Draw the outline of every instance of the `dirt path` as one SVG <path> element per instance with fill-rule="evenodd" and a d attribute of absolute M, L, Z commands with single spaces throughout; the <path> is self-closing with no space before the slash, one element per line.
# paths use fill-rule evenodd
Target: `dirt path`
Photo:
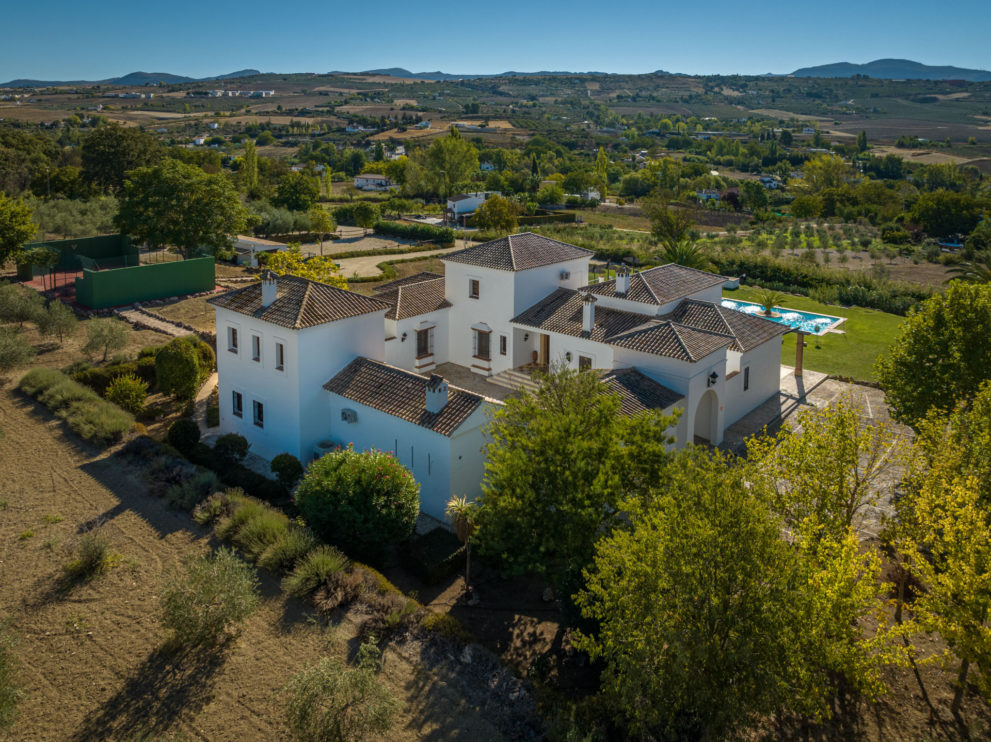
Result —
<path fill-rule="evenodd" d="M 150 315 L 135 309 L 121 309 L 114 310 L 116 315 L 133 326 L 149 329 L 158 332 L 174 337 L 179 337 L 191 334 L 189 330 L 171 322 Z"/>
<path fill-rule="evenodd" d="M 341 267 L 341 274 L 347 279 L 355 276 L 364 277 L 380 276 L 382 272 L 377 266 L 381 263 L 391 259 L 424 258 L 447 254 L 464 248 L 460 245 L 452 248 L 420 252 L 414 254 L 393 256 L 383 255 L 343 259 L 338 261 Z"/>
<path fill-rule="evenodd" d="M 300 602 L 284 598 L 274 577 L 261 572 L 263 604 L 246 624 L 243 635 L 222 654 L 181 657 L 160 652 L 166 635 L 158 621 L 158 598 L 163 572 L 186 556 L 217 545 L 184 514 L 173 512 L 147 493 L 138 469 L 119 458 L 71 441 L 46 411 L 7 388 L 0 390 L 0 580 L 0 618 L 9 618 L 16 637 L 24 696 L 16 724 L 4 740 L 180 739 L 189 740 L 285 740 L 278 691 L 292 674 L 324 655 L 344 658 L 354 649 L 355 623 L 350 616 L 336 616 L 329 622 L 318 618 Z M 386 740 L 445 739 L 495 740 L 501 738 L 478 707 L 467 704 L 446 675 L 442 681 L 406 650 L 386 652 L 383 676 L 404 707 Z M 111 540 L 119 562 L 109 573 L 64 592 L 55 588 L 79 531 L 97 522 Z"/>

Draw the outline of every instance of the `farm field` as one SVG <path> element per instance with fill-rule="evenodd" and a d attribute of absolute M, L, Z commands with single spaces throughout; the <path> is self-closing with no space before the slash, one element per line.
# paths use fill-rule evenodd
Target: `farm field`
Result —
<path fill-rule="evenodd" d="M 807 336 L 804 357 L 805 368 L 862 381 L 874 381 L 873 367 L 875 359 L 886 351 L 893 341 L 904 318 L 876 310 L 823 304 L 802 296 L 787 294 L 780 305 L 788 308 L 847 318 L 838 328 L 842 333 L 828 333 L 822 336 Z M 795 365 L 796 334 L 790 333 L 783 337 L 782 362 L 790 366 Z M 742 285 L 738 290 L 724 292 L 725 298 L 747 301 L 757 301 L 757 290 Z"/>

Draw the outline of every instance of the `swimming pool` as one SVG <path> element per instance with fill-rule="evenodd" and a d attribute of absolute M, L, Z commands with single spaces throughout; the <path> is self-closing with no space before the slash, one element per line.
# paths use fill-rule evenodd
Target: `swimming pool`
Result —
<path fill-rule="evenodd" d="M 720 304 L 725 308 L 755 315 L 809 334 L 821 335 L 840 324 L 845 318 L 800 311 L 781 307 L 773 307 L 777 316 L 765 317 L 763 306 L 752 302 L 723 299 Z"/>

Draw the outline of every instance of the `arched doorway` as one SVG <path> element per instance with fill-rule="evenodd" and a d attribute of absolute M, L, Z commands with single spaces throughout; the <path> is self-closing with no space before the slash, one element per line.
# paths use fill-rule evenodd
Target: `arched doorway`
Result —
<path fill-rule="evenodd" d="M 708 389 L 701 398 L 696 409 L 694 425 L 694 437 L 696 442 L 711 443 L 717 439 L 718 398 L 714 390 Z"/>

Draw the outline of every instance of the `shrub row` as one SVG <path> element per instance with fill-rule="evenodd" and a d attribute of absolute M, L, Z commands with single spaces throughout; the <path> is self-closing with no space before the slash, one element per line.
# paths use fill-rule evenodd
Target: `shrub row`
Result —
<path fill-rule="evenodd" d="M 115 405 L 103 399 L 91 389 L 73 380 L 55 369 L 39 368 L 28 372 L 19 383 L 20 390 L 45 405 L 59 418 L 65 421 L 74 432 L 86 440 L 105 445 L 120 440 L 133 424 L 134 420 L 132 416 Z"/>
<path fill-rule="evenodd" d="M 114 362 L 105 366 L 97 366 L 85 361 L 81 361 L 74 364 L 69 368 L 69 374 L 73 380 L 89 387 L 98 394 L 103 396 L 112 382 L 119 377 L 131 375 L 136 376 L 154 389 L 157 383 L 155 368 L 155 358 L 153 354 L 140 356 L 137 360 Z"/>
<path fill-rule="evenodd" d="M 455 231 L 448 227 L 439 227 L 427 224 L 413 223 L 404 223 L 380 220 L 374 226 L 374 233 L 403 238 L 435 242 L 445 246 L 454 245 Z"/>
<path fill-rule="evenodd" d="M 517 223 L 521 226 L 525 226 L 558 223 L 571 223 L 576 221 L 576 214 L 572 212 L 563 211 L 555 213 L 543 215 L 535 215 L 531 216 L 525 215 L 518 216 Z"/>
<path fill-rule="evenodd" d="M 846 305 L 853 305 L 877 309 L 895 314 L 904 315 L 931 295 L 931 291 L 916 285 L 878 280 L 867 274 L 832 270 L 819 266 L 779 260 L 770 257 L 736 254 L 732 255 L 714 255 L 712 259 L 718 271 L 726 275 L 746 275 L 746 283 L 758 283 L 764 287 L 787 292 L 808 295 L 814 290 L 822 297 L 835 297 L 831 301 Z"/>
<path fill-rule="evenodd" d="M 250 469 L 238 462 L 219 454 L 212 448 L 202 443 L 197 443 L 186 455 L 193 463 L 211 470 L 223 481 L 232 486 L 241 488 L 250 495 L 269 502 L 283 502 L 287 500 L 289 493 L 280 483 Z"/>

